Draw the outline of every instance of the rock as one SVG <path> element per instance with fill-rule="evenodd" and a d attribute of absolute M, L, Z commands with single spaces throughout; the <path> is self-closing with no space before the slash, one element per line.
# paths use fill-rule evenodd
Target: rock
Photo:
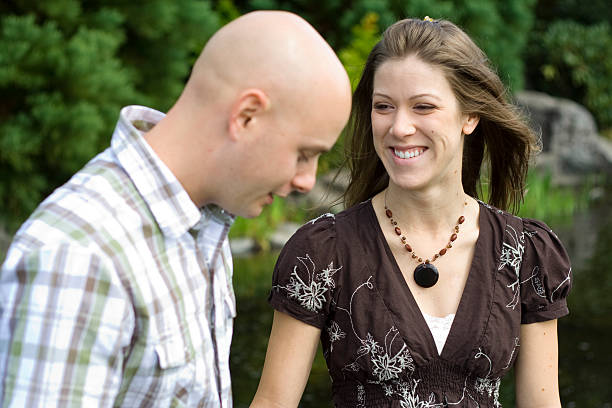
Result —
<path fill-rule="evenodd" d="M 546 94 L 530 91 L 523 91 L 516 94 L 516 103 L 525 110 L 535 130 L 541 134 L 543 151 L 537 158 L 537 164 L 551 170 L 554 181 L 562 183 L 579 183 L 584 175 L 604 171 L 612 174 L 612 142 L 599 136 L 595 120 L 587 109 L 573 101 L 566 99 L 552 97 Z"/>
<path fill-rule="evenodd" d="M 234 257 L 238 257 L 247 256 L 252 254 L 256 252 L 260 249 L 258 245 L 254 239 L 250 238 L 244 238 L 241 237 L 237 238 L 233 238 L 229 241 L 232 254 Z"/>
<path fill-rule="evenodd" d="M 345 190 L 348 185 L 348 174 L 344 169 L 338 173 L 336 170 L 318 177 L 315 185 L 311 191 L 306 194 L 294 193 L 290 195 L 289 200 L 294 204 L 300 208 L 305 209 L 315 214 L 320 214 L 329 212 L 338 213 L 344 209 L 340 199 Z"/>
<path fill-rule="evenodd" d="M 299 229 L 301 225 L 296 223 L 282 223 L 277 229 L 270 237 L 270 245 L 272 249 L 281 249 L 293 234 Z"/>

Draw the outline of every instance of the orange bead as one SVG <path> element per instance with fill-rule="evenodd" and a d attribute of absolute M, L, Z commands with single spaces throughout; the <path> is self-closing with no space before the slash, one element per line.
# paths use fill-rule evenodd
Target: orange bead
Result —
<path fill-rule="evenodd" d="M 448 249 L 444 248 L 439 251 L 439 255 L 441 256 L 446 255 L 444 254 L 448 251 L 446 250 Z"/>
<path fill-rule="evenodd" d="M 455 241 L 457 238 L 457 234 L 455 233 L 453 233 L 450 238 L 450 241 Z"/>

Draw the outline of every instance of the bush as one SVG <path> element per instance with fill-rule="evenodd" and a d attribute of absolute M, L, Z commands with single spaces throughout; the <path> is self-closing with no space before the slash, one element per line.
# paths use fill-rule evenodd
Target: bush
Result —
<path fill-rule="evenodd" d="M 585 25 L 572 21 L 557 21 L 549 26 L 543 33 L 535 33 L 530 51 L 535 69 L 530 72 L 530 77 L 539 90 L 558 96 L 574 100 L 586 106 L 594 115 L 599 126 L 603 128 L 612 128 L 612 55 L 608 52 L 612 47 L 612 31 L 609 23 L 603 22 L 593 25 Z"/>
<path fill-rule="evenodd" d="M 154 0 L 147 2 L 146 9 L 135 3 L 102 1 L 48 0 L 37 2 L 18 0 L 1 3 L 0 11 L 0 91 L 3 96 L 0 106 L 0 220 L 12 230 L 24 220 L 41 200 L 108 144 L 121 107 L 128 104 L 143 104 L 165 111 L 180 93 L 193 61 L 205 42 L 218 26 L 216 15 L 208 6 L 208 2 L 199 0 Z"/>
<path fill-rule="evenodd" d="M 281 9 L 296 12 L 310 22 L 337 51 L 347 47 L 352 40 L 350 34 L 368 13 L 375 13 L 379 20 L 378 24 L 383 29 L 399 19 L 410 17 L 422 18 L 427 15 L 433 18 L 446 18 L 464 28 L 484 50 L 497 68 L 503 81 L 513 89 L 521 89 L 523 85 L 523 61 L 521 57 L 527 42 L 529 32 L 533 24 L 533 8 L 536 0 L 507 0 L 503 1 L 487 0 L 366 0 L 330 0 L 323 2 L 315 2 L 308 0 L 235 0 L 234 4 L 243 12 L 259 9 Z M 216 0 L 226 2 L 230 0 Z"/>

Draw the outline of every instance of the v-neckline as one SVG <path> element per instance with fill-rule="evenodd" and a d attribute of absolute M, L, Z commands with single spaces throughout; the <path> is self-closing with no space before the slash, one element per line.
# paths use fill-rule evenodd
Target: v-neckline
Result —
<path fill-rule="evenodd" d="M 455 348 L 460 345 L 452 341 L 457 335 L 458 326 L 463 324 L 464 320 L 469 316 L 464 316 L 467 312 L 466 310 L 468 301 L 466 300 L 474 290 L 475 281 L 476 277 L 474 272 L 476 260 L 482 250 L 483 240 L 482 228 L 485 216 L 482 205 L 478 200 L 479 210 L 478 220 L 479 226 L 479 232 L 465 285 L 449 332 L 441 353 L 437 353 L 437 347 L 432 333 L 414 296 L 403 275 L 395 257 L 385 237 L 373 207 L 372 200 L 368 200 L 371 214 L 371 220 L 375 225 L 378 237 L 381 241 L 393 270 L 403 286 L 402 290 L 414 312 L 415 321 L 417 328 L 427 334 L 427 349 L 431 355 L 428 357 L 447 359 L 453 354 Z M 411 337 L 404 334 L 405 339 L 407 340 Z M 384 298 L 383 296 L 383 302 L 387 303 Z M 402 332 L 402 328 L 398 328 Z"/>

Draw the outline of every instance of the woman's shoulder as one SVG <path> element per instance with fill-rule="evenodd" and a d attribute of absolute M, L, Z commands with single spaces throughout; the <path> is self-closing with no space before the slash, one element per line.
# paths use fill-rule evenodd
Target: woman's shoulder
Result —
<path fill-rule="evenodd" d="M 292 238 L 294 240 L 302 240 L 312 236 L 319 240 L 322 237 L 335 237 L 338 229 L 343 229 L 355 227 L 358 224 L 357 221 L 369 215 L 371 206 L 370 200 L 368 200 L 335 214 L 330 212 L 322 214 L 304 223 L 296 232 Z"/>
<path fill-rule="evenodd" d="M 552 229 L 543 221 L 526 217 L 519 217 L 485 203 L 480 202 L 490 221 L 490 225 L 499 225 L 503 230 L 503 242 L 501 250 L 500 267 L 506 264 L 513 266 L 513 270 L 517 273 L 516 278 L 521 288 L 521 303 L 522 323 L 530 323 L 558 318 L 568 313 L 565 299 L 571 290 L 571 263 L 564 245 Z"/>
<path fill-rule="evenodd" d="M 321 329 L 325 326 L 326 316 L 330 313 L 333 294 L 341 287 L 340 276 L 344 270 L 338 249 L 338 230 L 350 225 L 354 219 L 355 211 L 360 212 L 357 208 L 353 207 L 337 214 L 325 213 L 307 222 L 298 229 L 281 250 L 274 269 L 272 279 L 273 283 L 269 298 L 270 304 L 276 309 L 306 323 Z"/>
<path fill-rule="evenodd" d="M 527 217 L 520 217 L 509 212 L 502 210 L 482 201 L 478 200 L 481 207 L 487 214 L 491 218 L 502 220 L 506 225 L 510 225 L 520 234 L 524 234 L 528 237 L 531 237 L 537 234 L 548 236 L 555 240 L 560 240 L 549 226 L 543 221 Z"/>

